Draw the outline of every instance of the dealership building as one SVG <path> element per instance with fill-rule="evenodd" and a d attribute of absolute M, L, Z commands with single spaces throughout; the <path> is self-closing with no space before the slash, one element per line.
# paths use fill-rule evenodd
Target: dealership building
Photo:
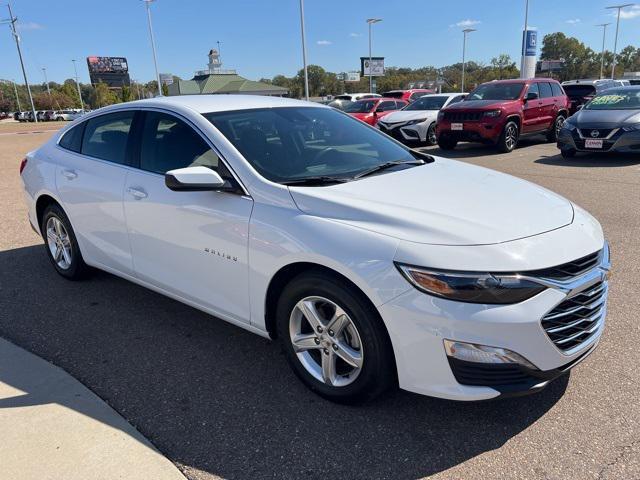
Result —
<path fill-rule="evenodd" d="M 209 58 L 208 69 L 196 72 L 192 80 L 177 80 L 167 86 L 169 95 L 214 94 L 244 94 L 278 96 L 286 96 L 290 92 L 285 88 L 262 82 L 249 80 L 237 74 L 236 70 L 223 70 L 218 50 L 212 49 L 208 55 Z"/>

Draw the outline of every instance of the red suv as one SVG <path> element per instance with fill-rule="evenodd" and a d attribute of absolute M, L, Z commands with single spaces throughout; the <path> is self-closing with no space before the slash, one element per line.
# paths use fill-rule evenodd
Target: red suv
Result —
<path fill-rule="evenodd" d="M 349 104 L 344 108 L 344 112 L 370 125 L 375 126 L 378 120 L 384 116 L 392 112 L 400 109 L 408 104 L 406 101 L 383 97 L 381 98 L 370 98 L 359 100 Z"/>
<path fill-rule="evenodd" d="M 515 148 L 521 135 L 546 134 L 548 142 L 555 142 L 569 111 L 570 101 L 559 83 L 551 79 L 530 79 L 528 80 L 512 80 L 494 81 L 482 84 L 472 91 L 464 101 L 448 106 L 439 112 L 436 130 L 439 147 L 444 150 L 453 150 L 459 141 L 480 142 L 494 145 L 502 152 L 510 152 Z"/>

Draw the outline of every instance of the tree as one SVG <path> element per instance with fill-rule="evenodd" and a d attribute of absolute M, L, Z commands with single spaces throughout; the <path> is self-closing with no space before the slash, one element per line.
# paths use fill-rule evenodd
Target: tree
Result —
<path fill-rule="evenodd" d="M 169 92 L 167 84 L 163 83 L 162 84 L 162 92 L 163 96 L 169 96 Z"/>
<path fill-rule="evenodd" d="M 508 54 L 503 53 L 498 56 L 491 59 L 491 65 L 493 69 L 497 71 L 497 79 L 503 79 L 503 74 L 507 71 L 508 73 L 506 78 L 512 77 L 515 72 L 513 71 L 518 69 L 517 68 L 515 63 Z"/>
<path fill-rule="evenodd" d="M 92 99 L 92 108 L 98 108 L 121 102 L 118 97 L 104 82 L 100 82 L 94 86 L 94 96 Z"/>
<path fill-rule="evenodd" d="M 133 100 L 134 99 L 132 94 L 131 87 L 124 85 L 123 86 L 121 90 L 121 96 L 122 102 L 128 102 Z"/>

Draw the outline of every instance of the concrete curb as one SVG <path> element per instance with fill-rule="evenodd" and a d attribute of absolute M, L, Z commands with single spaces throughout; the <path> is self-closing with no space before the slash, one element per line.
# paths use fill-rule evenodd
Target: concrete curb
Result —
<path fill-rule="evenodd" d="M 186 480 L 179 470 L 163 456 L 132 426 L 102 400 L 63 370 L 5 340 L 0 339 L 0 451 L 1 477 L 19 480 L 104 480 L 123 479 Z"/>

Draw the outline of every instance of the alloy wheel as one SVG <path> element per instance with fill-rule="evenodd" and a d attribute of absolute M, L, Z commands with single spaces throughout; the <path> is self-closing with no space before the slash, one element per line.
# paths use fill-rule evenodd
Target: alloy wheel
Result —
<path fill-rule="evenodd" d="M 517 128 L 513 124 L 509 125 L 508 124 L 505 134 L 505 144 L 509 150 L 510 150 L 514 149 L 517 141 Z"/>
<path fill-rule="evenodd" d="M 565 121 L 564 117 L 560 116 L 559 116 L 556 121 L 556 129 L 555 134 L 556 132 L 556 137 L 557 139 L 563 127 Z"/>
<path fill-rule="evenodd" d="M 344 387 L 354 382 L 362 370 L 363 364 L 363 347 L 360 335 L 350 316 L 336 303 L 326 298 L 317 296 L 302 298 L 294 307 L 290 315 L 289 324 L 289 331 L 291 343 L 298 359 L 307 372 L 320 382 L 333 387 Z"/>
<path fill-rule="evenodd" d="M 427 139 L 429 144 L 434 146 L 437 142 L 437 138 L 435 128 L 433 125 L 429 127 L 427 134 Z"/>
<path fill-rule="evenodd" d="M 54 261 L 59 268 L 63 270 L 66 270 L 70 268 L 73 258 L 71 242 L 70 238 L 62 222 L 57 217 L 53 216 L 47 220 L 46 227 L 46 234 L 48 247 Z"/>

